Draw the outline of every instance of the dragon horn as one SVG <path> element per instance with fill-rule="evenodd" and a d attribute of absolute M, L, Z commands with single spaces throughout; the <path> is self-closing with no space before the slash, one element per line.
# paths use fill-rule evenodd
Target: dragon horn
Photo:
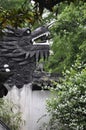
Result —
<path fill-rule="evenodd" d="M 52 22 L 47 24 L 47 28 L 51 28 L 53 25 L 57 20 L 56 20 L 52 21 Z"/>

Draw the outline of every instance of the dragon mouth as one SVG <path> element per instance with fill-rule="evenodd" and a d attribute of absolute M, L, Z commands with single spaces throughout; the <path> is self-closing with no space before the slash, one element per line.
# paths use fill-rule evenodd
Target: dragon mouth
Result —
<path fill-rule="evenodd" d="M 32 39 L 33 45 L 49 45 L 50 33 L 51 32 L 47 32 L 45 33 L 44 33 Z"/>

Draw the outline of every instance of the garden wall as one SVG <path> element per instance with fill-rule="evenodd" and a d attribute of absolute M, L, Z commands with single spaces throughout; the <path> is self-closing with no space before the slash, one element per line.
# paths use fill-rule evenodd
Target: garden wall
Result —
<path fill-rule="evenodd" d="M 43 127 L 43 123 L 48 123 L 49 118 L 50 117 L 45 115 L 47 115 L 46 106 L 46 98 L 48 98 L 50 94 L 49 91 L 37 90 L 39 91 L 35 90 L 37 91 L 32 91 L 32 89 L 31 84 L 29 84 L 23 87 L 24 88 L 19 89 L 14 86 L 11 91 L 10 90 L 7 97 L 9 100 L 13 100 L 14 102 L 14 103 L 18 104 L 19 108 L 18 106 L 18 110 L 22 112 L 22 116 L 25 121 L 25 125 L 23 127 L 21 124 L 21 130 L 45 130 Z M 42 129 L 41 128 L 42 126 Z"/>

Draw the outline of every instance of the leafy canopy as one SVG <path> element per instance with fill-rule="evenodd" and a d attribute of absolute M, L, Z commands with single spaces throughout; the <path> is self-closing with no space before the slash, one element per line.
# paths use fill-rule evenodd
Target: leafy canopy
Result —
<path fill-rule="evenodd" d="M 12 26 L 17 28 L 18 27 L 22 27 L 27 25 L 27 26 L 34 23 L 36 16 L 37 18 L 35 11 L 34 12 L 33 7 L 30 1 L 31 0 L 20 0 L 22 1 L 18 0 L 3 0 L 5 1 L 0 0 L 0 29 L 2 29 L 7 26 L 9 26 L 7 25 Z"/>
<path fill-rule="evenodd" d="M 67 69 L 71 67 L 72 63 L 73 65 L 76 59 L 77 59 L 77 55 L 80 55 L 83 62 L 85 63 L 86 61 L 86 42 L 86 3 L 79 1 L 81 2 L 77 5 L 76 5 L 72 3 L 70 5 L 64 4 L 60 4 L 59 11 L 59 13 L 57 17 L 56 18 L 57 20 L 53 27 L 51 31 L 52 31 L 53 39 L 53 43 L 51 47 L 51 49 L 53 52 L 49 59 L 49 60 L 46 66 L 47 69 L 53 71 L 53 72 L 62 73 L 62 71 Z"/>

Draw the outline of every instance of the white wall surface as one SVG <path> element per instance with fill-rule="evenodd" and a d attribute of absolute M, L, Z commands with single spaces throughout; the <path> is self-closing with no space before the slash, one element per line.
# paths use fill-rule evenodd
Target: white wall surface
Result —
<path fill-rule="evenodd" d="M 41 125 L 42 127 L 43 122 L 47 123 L 49 119 L 49 117 L 44 115 L 48 114 L 47 113 L 46 108 L 46 98 L 48 98 L 50 94 L 49 91 L 32 91 L 31 86 L 31 84 L 25 86 L 21 89 L 19 89 L 14 86 L 10 92 L 8 93 L 7 98 L 10 100 L 15 101 L 13 102 L 19 105 L 19 112 L 20 110 L 23 114 L 23 116 L 22 116 L 26 123 L 25 122 L 25 126 L 21 126 L 21 130 L 40 130 L 42 129 L 39 129 Z M 44 127 L 42 130 L 45 130 Z M 44 116 L 43 117 L 43 118 L 40 117 Z"/>

